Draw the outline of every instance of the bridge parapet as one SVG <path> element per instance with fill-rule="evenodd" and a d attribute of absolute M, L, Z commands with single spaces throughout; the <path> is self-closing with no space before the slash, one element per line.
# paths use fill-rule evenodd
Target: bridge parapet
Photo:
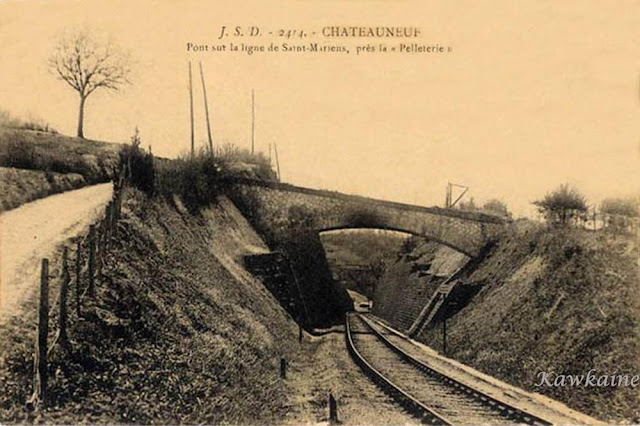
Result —
<path fill-rule="evenodd" d="M 450 247 L 470 256 L 476 256 L 487 242 L 497 238 L 507 221 L 500 217 L 477 212 L 470 212 L 434 207 L 424 207 L 381 200 L 329 191 L 304 188 L 282 183 L 243 179 L 228 180 L 231 198 L 249 206 L 261 219 L 262 225 L 270 234 L 275 235 L 295 229 L 312 229 L 319 232 L 330 230 L 353 228 L 370 228 L 400 231 L 422 236 Z"/>

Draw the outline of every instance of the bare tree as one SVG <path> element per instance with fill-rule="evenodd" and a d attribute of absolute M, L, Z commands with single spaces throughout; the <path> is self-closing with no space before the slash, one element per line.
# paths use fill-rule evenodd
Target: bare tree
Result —
<path fill-rule="evenodd" d="M 80 98 L 78 120 L 77 137 L 84 138 L 83 128 L 85 103 L 88 96 L 98 89 L 117 91 L 124 85 L 129 83 L 128 77 L 130 73 L 130 61 L 127 55 L 110 42 L 99 42 L 88 31 L 76 31 L 62 36 L 57 43 L 53 53 L 49 59 L 50 71 L 78 92 Z"/>

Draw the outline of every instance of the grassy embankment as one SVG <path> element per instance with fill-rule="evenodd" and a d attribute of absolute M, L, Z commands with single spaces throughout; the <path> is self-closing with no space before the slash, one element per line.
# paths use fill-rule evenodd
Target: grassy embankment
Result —
<path fill-rule="evenodd" d="M 297 348 L 297 327 L 270 293 L 241 266 L 242 255 L 268 250 L 232 204 L 223 199 L 193 214 L 176 198 L 148 197 L 136 190 L 129 190 L 125 199 L 124 216 L 119 224 L 114 247 L 109 253 L 95 299 L 86 305 L 84 319 L 72 318 L 70 333 L 73 354 L 67 355 L 56 346 L 50 358 L 50 401 L 36 420 L 49 422 L 220 423 L 272 422 L 281 415 L 286 398 L 285 386 L 278 378 L 279 355 L 290 356 Z M 1 356 L 0 361 L 0 420 L 8 422 L 34 420 L 24 408 L 31 384 L 35 310 L 32 302 L 28 314 L 14 320 L 0 331 Z"/>
<path fill-rule="evenodd" d="M 118 153 L 123 145 L 75 138 L 44 131 L 20 129 L 0 126 L 0 199 L 0 211 L 11 209 L 24 203 L 56 193 L 78 188 L 85 185 L 108 181 L 112 176 L 114 168 L 118 165 L 119 157 Z"/>
<path fill-rule="evenodd" d="M 525 389 L 541 393 L 564 402 L 571 407 L 608 421 L 639 420 L 638 403 L 640 395 L 636 387 L 535 387 L 540 371 L 558 374 L 584 375 L 593 368 L 597 374 L 640 374 L 640 361 L 637 355 L 640 351 L 640 275 L 638 265 L 638 242 L 635 236 L 614 236 L 603 231 L 595 232 L 571 228 L 557 229 L 525 221 L 513 223 L 506 236 L 466 280 L 485 286 L 467 306 L 447 321 L 447 346 L 449 355 L 480 370 Z M 441 345 L 441 332 L 438 324 L 420 335 L 420 339 L 439 349 Z"/>

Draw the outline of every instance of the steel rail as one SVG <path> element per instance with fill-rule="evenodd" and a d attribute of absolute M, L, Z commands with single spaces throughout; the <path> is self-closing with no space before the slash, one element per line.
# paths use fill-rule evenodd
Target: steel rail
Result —
<path fill-rule="evenodd" d="M 380 387 L 393 398 L 411 414 L 419 418 L 422 422 L 427 424 L 448 425 L 452 425 L 452 422 L 425 405 L 395 384 L 369 363 L 360 353 L 355 346 L 352 336 L 350 324 L 350 318 L 351 314 L 347 313 L 346 317 L 346 340 L 348 350 L 356 363 L 364 372 L 368 376 Z"/>
<path fill-rule="evenodd" d="M 533 425 L 551 425 L 553 423 L 531 414 L 504 401 L 486 394 L 459 381 L 413 357 L 401 348 L 393 343 L 369 323 L 370 320 L 364 316 L 358 314 L 363 321 L 382 342 L 407 362 L 411 364 L 423 373 L 457 390 L 457 391 L 470 397 L 482 404 L 500 412 L 505 417 L 516 422 Z"/>

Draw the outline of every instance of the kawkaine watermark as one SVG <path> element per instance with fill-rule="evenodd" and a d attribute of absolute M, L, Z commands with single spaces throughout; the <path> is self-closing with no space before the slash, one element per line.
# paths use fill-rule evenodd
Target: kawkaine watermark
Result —
<path fill-rule="evenodd" d="M 637 387 L 640 383 L 640 375 L 635 375 L 631 376 L 627 374 L 598 375 L 594 369 L 588 371 L 586 375 L 557 374 L 554 372 L 539 372 L 536 377 L 540 378 L 539 382 L 534 385 L 537 387 L 543 386 L 556 387 L 611 387 Z"/>

